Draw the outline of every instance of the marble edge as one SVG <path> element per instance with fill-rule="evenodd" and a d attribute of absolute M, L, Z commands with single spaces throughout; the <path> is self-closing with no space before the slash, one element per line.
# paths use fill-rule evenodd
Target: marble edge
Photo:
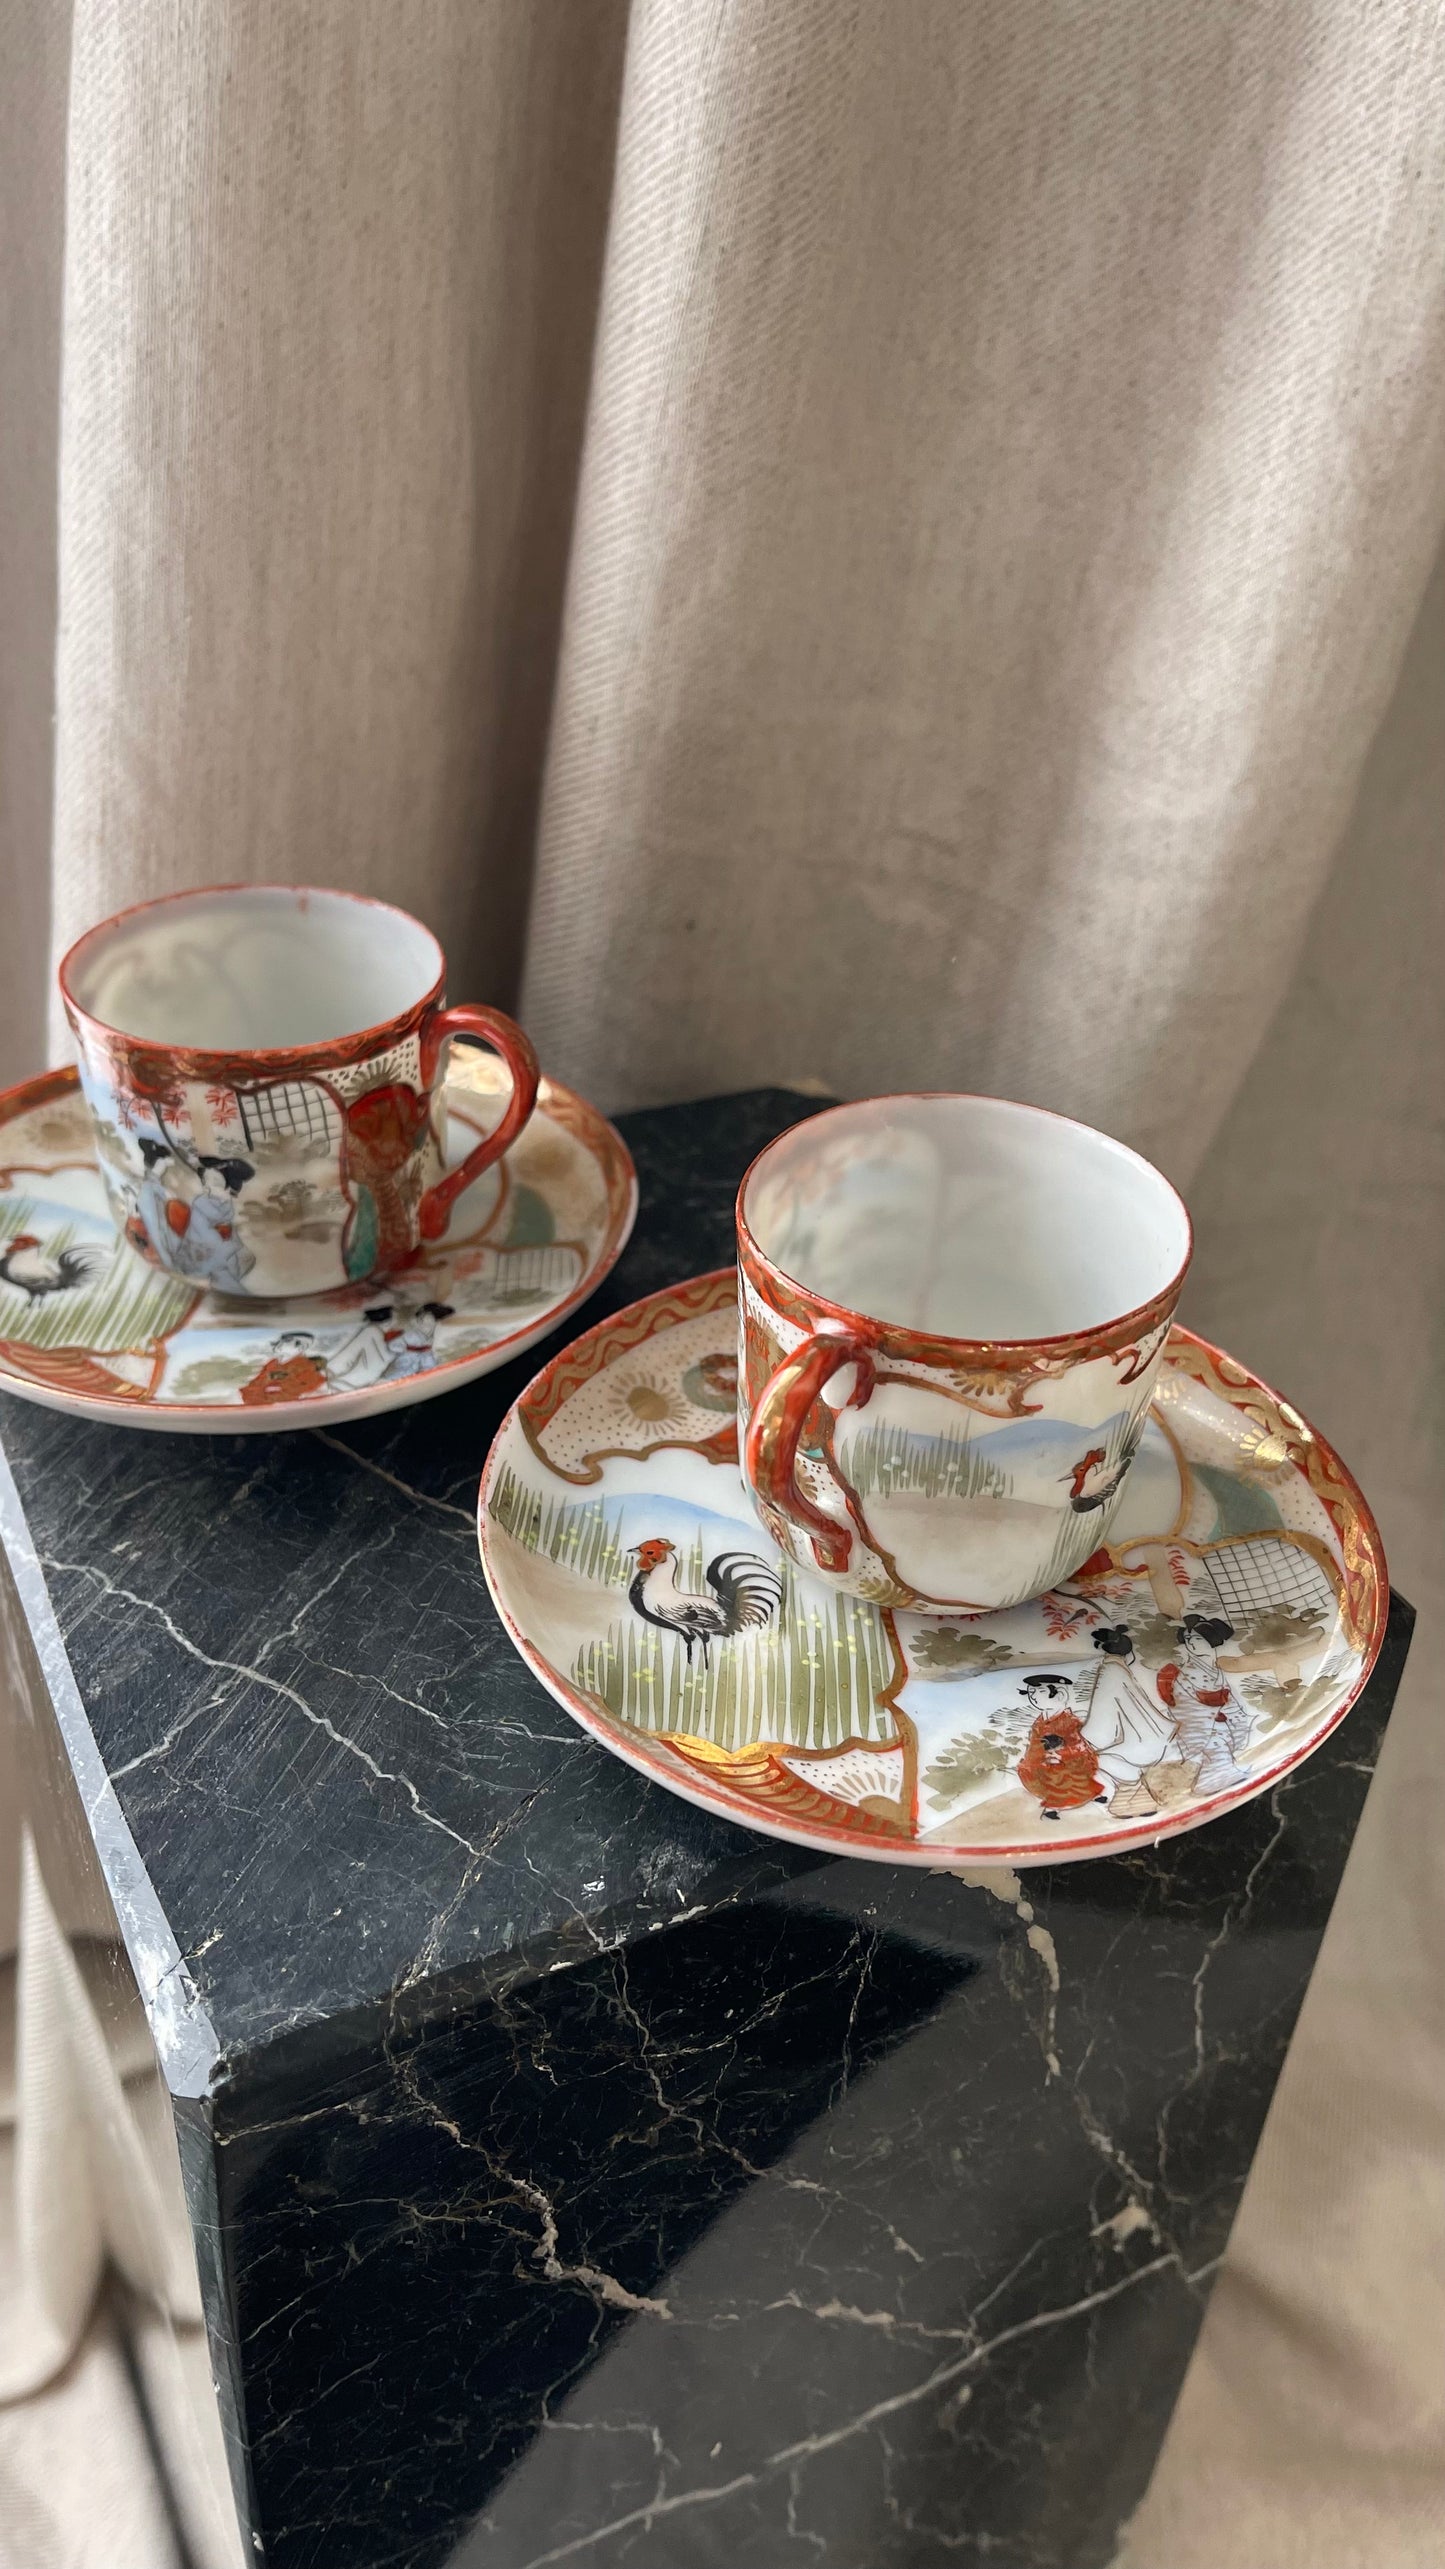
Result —
<path fill-rule="evenodd" d="M 796 1882 L 836 1869 L 840 1856 L 740 1832 L 744 1845 L 700 1876 L 690 1897 L 674 1910 L 660 1910 L 643 1897 L 617 1903 L 597 1916 L 574 1912 L 506 1949 L 454 1959 L 440 1967 L 400 1976 L 390 1987 L 325 2015 L 302 2010 L 247 2039 L 220 2044 L 211 2080 L 211 2102 L 223 2119 L 227 2100 L 275 2080 L 289 2088 L 302 2062 L 307 2085 L 322 2088 L 361 2052 L 392 2058 L 394 2048 L 454 2025 L 482 2005 L 504 2009 L 511 1997 L 614 1952 L 628 1953 L 649 1937 L 769 1892 L 783 1897 Z"/>
<path fill-rule="evenodd" d="M 391 2058 L 393 2049 L 490 2003 L 502 2007 L 519 1990 L 766 1890 L 785 1898 L 794 1885 L 849 1861 L 849 1851 L 806 1848 L 739 1828 L 738 1852 L 706 1869 L 676 1912 L 658 1911 L 645 1897 L 621 1902 L 597 1916 L 575 1912 L 500 1952 L 459 1957 L 434 1969 L 413 1969 L 388 1987 L 327 2015 L 301 2010 L 249 2039 L 216 2046 L 209 2092 L 218 2115 L 245 2090 L 266 2089 L 274 2079 L 288 2088 L 304 2058 L 306 2085 L 321 2089 L 363 2049 Z M 1382 1686 L 1388 1686 L 1391 1708 L 1408 1653 L 1417 1613 L 1408 1600 L 1392 1586 L 1386 1634 L 1356 1709 L 1366 1706 Z M 1006 1867 L 980 1869 L 939 1864 L 934 1870 L 954 1873 L 1014 1905 L 1032 1879 L 1047 1884 L 1057 1868 L 1042 1866 L 1020 1876 Z M 1317 1760 L 1344 1753 L 1350 1738 L 1343 1723 L 1284 1780 L 1297 1785 Z M 1116 1862 L 1153 1857 L 1155 1848 L 1119 1849 Z M 1383 1743 L 1384 1728 L 1364 1759 L 1372 1775 Z M 1184 1850 L 1201 1830 L 1166 1841 L 1172 1851 Z"/>
<path fill-rule="evenodd" d="M 125 1947 L 131 1962 L 168 2089 L 177 2097 L 208 2098 L 222 2049 L 128 1826 L 90 1724 L 7 1454 L 0 1439 L 0 1537 Z"/>

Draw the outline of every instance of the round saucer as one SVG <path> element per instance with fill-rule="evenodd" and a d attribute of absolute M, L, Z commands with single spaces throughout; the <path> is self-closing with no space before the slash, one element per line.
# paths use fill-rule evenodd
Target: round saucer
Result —
<path fill-rule="evenodd" d="M 479 1536 L 486 1581 L 512 1640 L 550 1693 L 611 1751 L 689 1800 L 737 1822 L 816 1849 L 929 1866 L 1020 1866 L 1103 1855 L 1180 1834 L 1272 1788 L 1318 1746 L 1357 1698 L 1378 1653 L 1389 1607 L 1379 1531 L 1352 1476 L 1296 1412 L 1231 1358 L 1178 1327 L 1172 1333 L 1144 1441 L 1099 1550 L 1055 1593 L 1003 1612 L 929 1616 L 850 1598 L 797 1572 L 760 1527 L 736 1468 L 736 1275 L 729 1269 L 653 1295 L 595 1326 L 539 1372 L 499 1429 L 479 1487 Z M 707 1644 L 668 1623 L 682 1599 L 702 1602 Z M 984 1421 L 980 1442 L 1008 1436 Z"/>
<path fill-rule="evenodd" d="M 94 1156 L 91 1128 L 73 1067 L 36 1077 L 0 1095 L 0 1387 L 46 1406 L 149 1430 L 237 1433 L 335 1424 L 433 1397 L 492 1369 L 535 1344 L 597 1287 L 619 1257 L 636 1217 L 637 1189 L 631 1157 L 616 1130 L 578 1095 L 544 1078 L 532 1120 L 509 1152 L 456 1201 L 446 1235 L 399 1274 L 320 1297 L 254 1302 L 207 1292 L 149 1265 L 116 1232 Z M 447 1081 L 448 1165 L 456 1165 L 504 1111 L 507 1075 L 488 1055 L 457 1051 Z"/>

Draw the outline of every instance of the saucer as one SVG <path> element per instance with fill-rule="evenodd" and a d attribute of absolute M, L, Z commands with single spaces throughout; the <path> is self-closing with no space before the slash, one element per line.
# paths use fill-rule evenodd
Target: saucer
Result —
<path fill-rule="evenodd" d="M 550 1693 L 612 1752 L 685 1798 L 736 1822 L 817 1850 L 930 1866 L 1022 1866 L 1097 1856 L 1175 1836 L 1268 1791 L 1318 1747 L 1361 1692 L 1385 1632 L 1389 1589 L 1378 1529 L 1353 1477 L 1296 1412 L 1229 1356 L 1175 1327 L 1138 1457 L 1095 1554 L 1054 1593 L 1005 1611 L 930 1617 L 841 1595 L 797 1571 L 760 1527 L 736 1467 L 736 1275 L 729 1269 L 653 1295 L 595 1326 L 539 1372 L 498 1431 L 478 1492 L 480 1552 L 491 1593 L 514 1643 Z"/>
<path fill-rule="evenodd" d="M 73 1067 L 36 1077 L 0 1095 L 0 1387 L 46 1406 L 145 1429 L 235 1433 L 335 1424 L 432 1397 L 491 1370 L 536 1343 L 595 1289 L 616 1262 L 634 1222 L 638 1192 L 630 1154 L 612 1126 L 578 1095 L 544 1078 L 533 1117 L 508 1154 L 456 1200 L 445 1236 L 395 1275 L 318 1297 L 255 1301 L 207 1292 L 151 1266 L 116 1232 L 94 1156 L 92 1130 Z M 469 1051 L 456 1057 L 446 1083 L 447 1165 L 456 1166 L 504 1112 L 507 1074 L 489 1056 Z"/>

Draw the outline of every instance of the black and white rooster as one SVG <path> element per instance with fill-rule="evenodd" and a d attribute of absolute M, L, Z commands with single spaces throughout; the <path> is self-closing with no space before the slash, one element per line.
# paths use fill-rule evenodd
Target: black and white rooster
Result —
<path fill-rule="evenodd" d="M 1144 1421 L 1140 1419 L 1111 1465 L 1104 1445 L 1092 1445 L 1064 1477 L 1070 1485 L 1070 1504 L 1074 1512 L 1087 1513 L 1101 1509 L 1115 1497 L 1134 1460 L 1143 1438 Z"/>
<path fill-rule="evenodd" d="M 632 1556 L 638 1564 L 627 1591 L 635 1613 L 653 1625 L 681 1636 L 690 1668 L 695 1644 L 700 1648 L 703 1667 L 708 1668 L 711 1643 L 769 1623 L 781 1605 L 782 1585 L 777 1571 L 756 1555 L 743 1552 L 720 1553 L 706 1568 L 707 1595 L 682 1590 L 677 1583 L 677 1546 L 655 1537 L 635 1546 Z"/>
<path fill-rule="evenodd" d="M 0 1252 L 0 1281 L 17 1287 L 31 1300 L 38 1300 L 54 1293 L 76 1289 L 89 1281 L 102 1261 L 102 1254 L 93 1249 L 65 1247 L 57 1251 L 47 1250 L 37 1236 L 23 1232 L 14 1236 Z"/>

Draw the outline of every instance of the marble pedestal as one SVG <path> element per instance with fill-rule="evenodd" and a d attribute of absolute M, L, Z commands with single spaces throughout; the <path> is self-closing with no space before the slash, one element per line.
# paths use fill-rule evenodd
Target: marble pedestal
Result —
<path fill-rule="evenodd" d="M 660 1792 L 588 1742 L 530 1679 L 493 1615 L 477 1566 L 472 1501 L 488 1439 L 537 1356 L 466 1391 L 377 1423 L 265 1440 L 138 1437 L 6 1404 L 3 1514 L 12 1634 L 42 1767 L 115 1907 L 170 2087 L 238 2504 L 250 2553 L 274 2569 L 773 2569 L 810 2558 L 832 2569 L 1095 2569 L 1143 2490 L 1196 2333 L 1353 1834 L 1409 1639 L 1401 1600 L 1367 1696 L 1315 1758 L 1264 1801 L 1157 1851 L 1051 1872 L 961 1879 L 816 1858 L 749 1837 Z M 637 1240 L 588 1316 L 730 1256 L 732 1189 L 749 1156 L 805 1102 L 768 1091 L 625 1119 L 644 1189 Z"/>

